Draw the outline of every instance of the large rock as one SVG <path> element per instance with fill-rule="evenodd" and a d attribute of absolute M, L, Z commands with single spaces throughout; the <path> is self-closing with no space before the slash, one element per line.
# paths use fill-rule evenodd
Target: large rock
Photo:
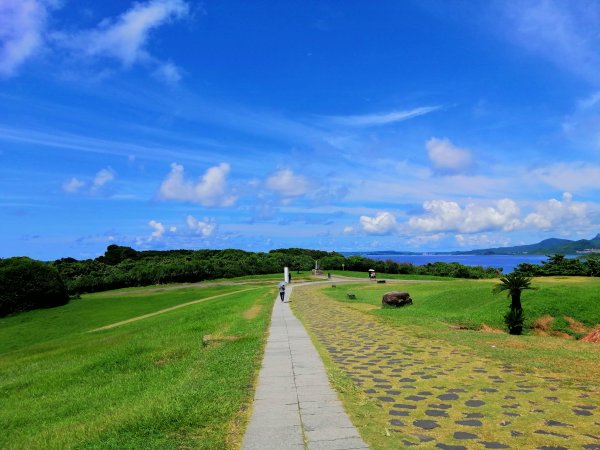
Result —
<path fill-rule="evenodd" d="M 389 292 L 383 295 L 382 302 L 382 306 L 390 306 L 399 307 L 413 304 L 412 303 L 412 299 L 408 292 L 397 292 Z"/>

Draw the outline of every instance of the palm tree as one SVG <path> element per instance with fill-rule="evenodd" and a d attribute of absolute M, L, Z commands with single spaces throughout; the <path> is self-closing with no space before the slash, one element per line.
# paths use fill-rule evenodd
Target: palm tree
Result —
<path fill-rule="evenodd" d="M 538 289 L 530 285 L 532 278 L 518 271 L 515 271 L 499 279 L 501 283 L 494 286 L 493 292 L 496 293 L 507 291 L 507 295 L 511 298 L 511 305 L 509 311 L 505 316 L 505 321 L 508 327 L 510 334 L 514 334 L 521 335 L 524 318 L 521 300 L 521 294 L 523 290 L 529 290 Z"/>
<path fill-rule="evenodd" d="M 521 298 L 521 294 L 523 290 L 533 290 L 537 288 L 531 286 L 531 282 L 532 278 L 518 271 L 515 271 L 499 279 L 501 283 L 494 286 L 493 293 L 499 293 L 504 291 L 508 291 L 507 294 L 511 299 L 511 309 L 522 309 Z"/>

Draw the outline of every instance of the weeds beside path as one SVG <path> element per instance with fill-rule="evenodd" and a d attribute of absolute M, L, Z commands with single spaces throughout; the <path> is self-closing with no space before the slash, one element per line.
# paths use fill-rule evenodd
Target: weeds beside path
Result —
<path fill-rule="evenodd" d="M 600 448 L 600 382 L 592 377 L 590 382 L 581 382 L 556 373 L 538 371 L 533 374 L 499 360 L 484 358 L 468 347 L 454 345 L 446 341 L 422 337 L 431 333 L 420 333 L 418 327 L 401 328 L 368 313 L 371 305 L 353 306 L 336 301 L 323 294 L 316 285 L 294 290 L 293 307 L 315 340 L 330 371 L 330 377 L 339 391 L 353 421 L 373 449 L 394 449 L 410 447 L 453 449 L 510 448 L 527 449 L 550 448 Z"/>

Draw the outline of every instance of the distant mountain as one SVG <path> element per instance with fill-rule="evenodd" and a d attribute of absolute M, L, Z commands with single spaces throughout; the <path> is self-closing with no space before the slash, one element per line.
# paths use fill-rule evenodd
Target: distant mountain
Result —
<path fill-rule="evenodd" d="M 530 254 L 547 255 L 559 253 L 560 254 L 573 254 L 590 249 L 600 249 L 600 232 L 595 237 L 589 240 L 584 239 L 575 241 L 566 239 L 552 238 L 546 239 L 534 244 L 506 247 L 502 247 L 472 250 L 468 251 L 442 252 L 427 252 L 430 254 L 445 255 L 443 254 L 468 255 L 515 255 Z M 376 255 L 380 256 L 385 255 L 417 255 L 422 253 L 399 251 L 370 251 L 340 252 L 345 256 L 349 256 L 358 255 L 363 256 Z"/>
<path fill-rule="evenodd" d="M 460 252 L 452 252 L 456 254 L 466 254 L 489 255 L 500 254 L 504 255 L 521 254 L 542 254 L 542 255 L 559 253 L 562 254 L 573 254 L 590 249 L 600 249 L 600 232 L 595 237 L 590 240 L 583 239 L 575 241 L 564 239 L 552 238 L 543 240 L 539 243 L 526 245 L 482 249 Z"/>

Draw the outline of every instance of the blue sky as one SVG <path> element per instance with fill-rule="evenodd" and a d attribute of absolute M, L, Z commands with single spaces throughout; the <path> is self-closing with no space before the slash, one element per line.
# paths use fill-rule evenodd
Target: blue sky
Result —
<path fill-rule="evenodd" d="M 147 0 L 143 1 L 3 0 L 0 4 L 0 257 L 25 255 L 41 259 L 96 257 L 112 243 L 143 249 L 192 248 L 239 248 L 258 252 L 287 246 L 341 251 L 383 249 L 422 251 L 480 248 L 536 242 L 547 237 L 590 238 L 600 231 L 600 26 L 600 4 L 593 1 L 393 1 L 367 2 Z"/>

